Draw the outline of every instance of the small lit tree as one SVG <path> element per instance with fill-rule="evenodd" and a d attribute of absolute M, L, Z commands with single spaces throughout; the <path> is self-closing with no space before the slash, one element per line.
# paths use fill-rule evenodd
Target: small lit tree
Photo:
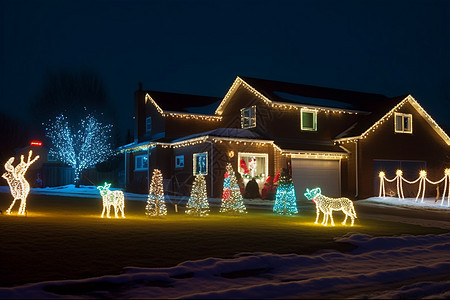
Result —
<path fill-rule="evenodd" d="M 243 198 L 236 178 L 235 173 L 230 162 L 226 166 L 226 172 L 224 176 L 223 190 L 222 205 L 221 203 L 220 213 L 239 214 L 246 213 L 246 208 L 243 202 Z"/>
<path fill-rule="evenodd" d="M 163 181 L 162 172 L 158 169 L 154 169 L 150 186 L 146 209 L 146 216 L 160 216 L 167 215 L 167 209 L 164 200 Z"/>
<path fill-rule="evenodd" d="M 295 190 L 293 184 L 292 179 L 289 175 L 286 169 L 284 169 L 280 176 L 279 180 L 279 184 L 277 188 L 276 194 L 275 205 L 274 203 L 273 211 L 277 213 L 286 215 L 290 215 L 298 213 Z"/>
<path fill-rule="evenodd" d="M 192 188 L 190 197 L 186 207 L 185 213 L 190 215 L 201 216 L 205 216 L 209 214 L 209 205 L 207 197 L 206 184 L 205 179 L 203 175 L 196 175 Z"/>
<path fill-rule="evenodd" d="M 110 137 L 111 125 L 104 125 L 91 115 L 88 115 L 76 125 L 71 125 L 65 116 L 62 114 L 57 117 L 55 121 L 45 127 L 46 135 L 51 141 L 52 146 L 49 151 L 49 155 L 53 155 L 59 160 L 71 166 L 75 172 L 75 185 L 79 186 L 80 175 L 82 171 L 108 159 L 113 153 L 112 147 L 109 141 Z"/>

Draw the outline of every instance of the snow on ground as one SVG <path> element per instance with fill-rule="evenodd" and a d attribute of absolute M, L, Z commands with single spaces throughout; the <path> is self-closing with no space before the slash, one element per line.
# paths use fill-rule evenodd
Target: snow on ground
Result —
<path fill-rule="evenodd" d="M 450 279 L 448 271 L 450 267 L 450 234 L 416 236 L 406 235 L 391 237 L 373 237 L 358 233 L 350 233 L 336 240 L 353 244 L 358 247 L 348 254 L 329 250 L 310 255 L 259 253 L 242 253 L 231 259 L 210 258 L 196 261 L 187 261 L 170 268 L 126 268 L 123 275 L 105 276 L 80 280 L 50 281 L 9 288 L 0 288 L 0 298 L 72 298 L 77 297 L 100 298 L 186 298 L 205 299 L 220 298 L 224 299 L 241 298 L 253 299 L 258 298 L 432 298 L 450 298 Z"/>
<path fill-rule="evenodd" d="M 424 198 L 423 202 L 420 198 L 416 201 L 416 198 L 408 198 L 400 199 L 397 197 L 371 197 L 363 201 L 373 203 L 390 206 L 414 208 L 440 210 L 450 210 L 450 202 L 446 196 L 443 201 L 442 196 L 437 200 L 434 198 Z"/>
<path fill-rule="evenodd" d="M 86 186 L 82 185 L 77 189 L 74 184 L 68 185 L 55 187 L 35 188 L 31 188 L 30 193 L 33 194 L 43 195 L 64 196 L 70 197 L 91 198 L 102 199 L 96 186 Z M 258 199 L 244 199 L 244 204 L 257 208 L 262 208 L 273 207 L 274 201 Z M 171 196 L 165 195 L 165 200 L 170 203 L 175 204 L 186 204 L 189 199 L 187 196 Z M 124 192 L 125 200 L 147 201 L 147 194 L 140 194 Z M 209 202 L 211 206 L 220 206 L 222 199 L 216 198 L 208 198 Z M 9 186 L 0 186 L 0 193 L 10 193 Z M 110 188 L 110 190 L 122 190 L 120 189 Z"/>
<path fill-rule="evenodd" d="M 0 288 L 0 298 L 72 298 L 76 297 L 93 298 L 230 298 L 411 298 L 450 298 L 450 233 L 425 235 L 421 236 L 405 235 L 385 237 L 374 237 L 356 232 L 351 232 L 335 240 L 356 245 L 356 250 L 346 253 L 330 250 L 324 250 L 311 255 L 260 253 L 240 253 L 232 259 L 209 258 L 195 261 L 186 261 L 174 267 L 166 268 L 141 268 L 127 267 L 122 275 L 109 275 L 78 280 L 49 281 L 8 288 Z M 450 212 L 450 208 L 437 202 L 432 198 L 426 198 L 423 203 L 414 199 L 381 198 L 376 197 L 356 202 L 360 206 L 388 206 L 398 210 L 404 209 L 406 213 L 400 217 L 396 215 L 374 216 L 395 221 L 419 222 L 407 217 L 411 211 L 438 211 L 444 215 L 444 221 L 436 221 L 446 224 L 449 229 L 445 216 Z M 54 188 L 32 189 L 31 193 L 38 194 L 76 196 L 88 198 L 100 198 L 96 187 L 83 187 L 77 190 L 72 186 Z M 257 206 L 269 207 L 274 203 L 261 200 L 245 200 Z M 127 199 L 146 201 L 146 195 L 125 193 Z M 9 192 L 9 187 L 0 187 L 0 192 Z M 172 199 L 172 201 L 185 201 L 185 199 Z M 220 199 L 212 199 L 216 205 Z"/>

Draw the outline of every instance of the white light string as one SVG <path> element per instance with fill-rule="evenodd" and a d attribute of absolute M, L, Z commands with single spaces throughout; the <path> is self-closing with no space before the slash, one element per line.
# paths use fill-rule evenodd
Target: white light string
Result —
<path fill-rule="evenodd" d="M 380 182 L 379 193 L 379 197 L 386 197 L 385 192 L 385 181 L 392 182 L 396 181 L 397 189 L 397 195 L 400 200 L 404 199 L 403 188 L 403 181 L 409 184 L 414 184 L 419 182 L 419 186 L 417 195 L 415 201 L 417 202 L 420 196 L 422 203 L 425 195 L 426 182 L 435 185 L 439 184 L 444 182 L 444 186 L 441 204 L 442 206 L 446 197 L 447 197 L 447 206 L 450 206 L 450 168 L 444 169 L 444 177 L 437 181 L 433 181 L 427 178 L 427 173 L 424 169 L 419 172 L 419 176 L 416 180 L 410 181 L 404 178 L 402 170 L 397 170 L 396 175 L 393 179 L 389 179 L 385 177 L 385 172 L 381 171 L 379 173 Z"/>

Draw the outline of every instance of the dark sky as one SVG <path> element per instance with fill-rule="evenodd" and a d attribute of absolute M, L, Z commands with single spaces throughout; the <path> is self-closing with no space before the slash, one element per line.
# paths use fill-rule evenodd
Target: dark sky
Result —
<path fill-rule="evenodd" d="M 210 0 L 174 1 L 167 0 L 155 1 L 102 1 L 96 0 L 58 1 L 18 1 L 0 0 L 0 66 L 1 110 L 24 119 L 27 114 L 19 115 L 24 103 L 34 98 L 42 86 L 42 79 L 47 70 L 88 68 L 97 72 L 103 79 L 112 104 L 120 111 L 121 131 L 132 128 L 133 94 L 140 82 L 148 89 L 223 97 L 237 75 L 384 94 L 391 97 L 411 93 L 440 125 L 450 127 L 450 56 L 450 1 L 390 1 L 320 1 L 282 1 L 214 1 Z"/>

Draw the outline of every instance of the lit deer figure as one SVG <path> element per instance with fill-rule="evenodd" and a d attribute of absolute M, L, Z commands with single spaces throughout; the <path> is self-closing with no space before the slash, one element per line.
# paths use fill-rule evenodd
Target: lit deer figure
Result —
<path fill-rule="evenodd" d="M 114 208 L 115 213 L 115 217 L 118 218 L 118 209 L 121 213 L 123 218 L 125 218 L 124 211 L 124 195 L 122 191 L 117 191 L 119 190 L 113 191 L 109 190 L 109 187 L 112 185 L 105 182 L 105 186 L 99 186 L 97 187 L 99 190 L 103 200 L 103 209 L 101 217 L 103 218 L 106 209 L 107 214 L 107 218 L 111 218 L 110 215 L 110 207 L 113 206 Z"/>
<path fill-rule="evenodd" d="M 30 165 L 34 163 L 39 157 L 38 155 L 31 161 L 32 151 L 30 149 L 27 162 L 24 161 L 24 157 L 25 156 L 21 155 L 21 162 L 14 167 L 13 164 L 15 158 L 11 157 L 5 164 L 4 166 L 7 172 L 2 175 L 2 176 L 8 183 L 10 187 L 10 191 L 14 199 L 11 205 L 5 212 L 9 215 L 16 201 L 20 198 L 21 202 L 18 213 L 20 215 L 25 215 L 26 207 L 26 199 L 28 195 L 30 190 L 30 186 L 24 176 Z"/>
<path fill-rule="evenodd" d="M 311 190 L 307 189 L 306 190 L 305 196 L 308 200 L 312 200 L 316 205 L 316 219 L 315 224 L 317 224 L 321 210 L 324 215 L 322 225 L 327 226 L 328 217 L 330 217 L 332 226 L 335 226 L 332 215 L 332 211 L 341 211 L 345 214 L 345 218 L 342 224 L 345 225 L 346 223 L 347 217 L 351 217 L 351 227 L 354 223 L 354 218 L 357 218 L 356 213 L 354 209 L 353 202 L 349 199 L 344 197 L 340 198 L 330 198 L 325 196 L 321 194 L 321 188 L 316 188 Z"/>

